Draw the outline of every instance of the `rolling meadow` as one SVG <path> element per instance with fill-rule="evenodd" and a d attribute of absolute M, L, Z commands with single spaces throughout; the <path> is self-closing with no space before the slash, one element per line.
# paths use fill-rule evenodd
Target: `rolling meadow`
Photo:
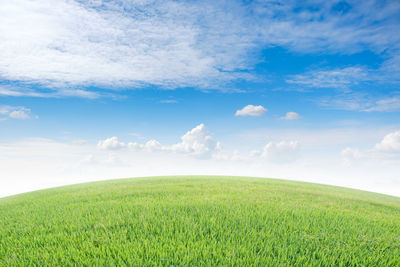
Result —
<path fill-rule="evenodd" d="M 81 184 L 37 191 L 0 199 L 0 266 L 34 265 L 39 266 L 103 265 L 110 266 L 122 265 L 139 266 L 288 266 L 400 266 L 400 198 L 345 188 L 284 180 L 240 177 L 180 176 L 123 179 Z"/>

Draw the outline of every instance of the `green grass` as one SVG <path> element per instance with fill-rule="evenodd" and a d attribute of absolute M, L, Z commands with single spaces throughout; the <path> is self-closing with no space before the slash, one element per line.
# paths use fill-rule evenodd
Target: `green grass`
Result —
<path fill-rule="evenodd" d="M 114 180 L 55 188 L 0 199 L 0 265 L 9 266 L 32 265 L 68 266 L 73 265 L 86 266 L 90 265 L 177 266 L 209 266 L 213 265 L 234 266 L 305 266 L 400 266 L 400 199 L 384 195 L 330 186 L 281 180 L 239 177 L 158 177 Z"/>

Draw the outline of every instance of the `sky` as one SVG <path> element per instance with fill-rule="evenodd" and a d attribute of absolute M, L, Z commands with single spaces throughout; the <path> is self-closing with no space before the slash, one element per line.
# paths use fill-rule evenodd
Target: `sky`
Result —
<path fill-rule="evenodd" d="M 317 0 L 295 1 L 250 1 L 90 0 L 0 0 L 0 197 L 48 187 L 114 178 L 160 175 L 237 175 L 280 178 L 343 186 L 400 196 L 400 1 L 321 1 Z"/>

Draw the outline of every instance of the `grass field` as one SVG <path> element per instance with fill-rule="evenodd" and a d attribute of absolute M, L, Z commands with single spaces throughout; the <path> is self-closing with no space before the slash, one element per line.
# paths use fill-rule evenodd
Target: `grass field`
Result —
<path fill-rule="evenodd" d="M 238 177 L 158 177 L 114 180 L 69 186 L 33 192 L 0 199 L 0 264 L 5 266 L 36 265 L 64 266 L 69 265 L 129 265 L 138 266 L 171 265 L 209 266 L 213 265 L 236 266 L 262 265 L 271 266 L 303 265 L 327 266 L 400 266 L 400 198 L 343 188 L 306 183 L 269 179 Z"/>

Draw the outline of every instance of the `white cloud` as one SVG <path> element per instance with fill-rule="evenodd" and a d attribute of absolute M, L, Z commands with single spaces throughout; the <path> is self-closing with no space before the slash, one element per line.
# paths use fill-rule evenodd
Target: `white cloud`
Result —
<path fill-rule="evenodd" d="M 183 175 L 192 174 L 215 175 L 234 175 L 297 179 L 305 181 L 345 186 L 385 193 L 399 195 L 399 183 L 398 174 L 400 170 L 399 159 L 388 160 L 384 158 L 364 156 L 353 165 L 345 168 L 339 168 L 342 159 L 337 155 L 338 139 L 343 138 L 335 134 L 319 132 L 300 132 L 295 133 L 291 130 L 292 135 L 301 138 L 302 155 L 295 161 L 288 161 L 288 157 L 296 153 L 296 141 L 275 142 L 266 146 L 266 157 L 260 157 L 265 151 L 259 151 L 250 158 L 236 149 L 240 143 L 236 142 L 230 147 L 232 152 L 230 156 L 222 157 L 208 157 L 200 160 L 196 157 L 189 157 L 184 153 L 151 153 L 144 149 L 136 151 L 132 149 L 110 150 L 97 149 L 91 142 L 79 146 L 72 144 L 70 140 L 65 143 L 42 139 L 27 139 L 8 143 L 0 142 L 0 196 L 8 195 L 43 188 L 111 178 L 152 176 L 157 175 Z M 314 148 L 311 152 L 308 144 L 302 141 L 307 139 L 314 140 L 322 135 L 326 146 Z M 364 140 L 366 135 L 379 133 L 382 129 L 373 129 L 369 131 L 352 133 L 357 137 Z M 238 141 L 250 142 L 251 138 L 242 138 Z M 282 155 L 283 161 L 277 161 L 274 157 Z M 332 152 L 328 146 L 333 144 L 336 149 Z M 286 135 L 281 133 L 275 137 L 282 138 Z M 347 142 L 358 144 L 351 139 Z M 284 167 L 279 163 L 287 163 Z M 264 140 L 266 134 L 262 133 Z M 220 146 L 216 145 L 215 150 Z"/>
<path fill-rule="evenodd" d="M 285 116 L 280 119 L 287 120 L 296 120 L 300 118 L 300 115 L 298 113 L 294 112 L 287 112 Z"/>
<path fill-rule="evenodd" d="M 369 112 L 376 111 L 384 111 L 388 112 L 399 111 L 400 109 L 400 97 L 396 96 L 394 97 L 390 97 L 377 100 L 372 104 L 370 104 L 370 106 L 365 108 L 363 111 Z"/>
<path fill-rule="evenodd" d="M 102 96 L 113 96 L 113 94 L 102 94 L 95 92 L 85 90 L 81 89 L 58 89 L 58 90 L 51 94 L 52 93 L 43 94 L 41 95 L 45 95 L 47 97 L 76 97 L 92 99 L 96 99 L 101 97 Z"/>
<path fill-rule="evenodd" d="M 341 156 L 343 160 L 344 164 L 348 166 L 355 162 L 359 161 L 360 160 L 364 157 L 364 153 L 357 149 L 356 149 L 348 147 L 341 151 Z"/>
<path fill-rule="evenodd" d="M 128 144 L 128 148 L 132 150 L 142 150 L 145 146 L 144 144 L 140 144 L 135 142 L 129 142 Z"/>
<path fill-rule="evenodd" d="M 367 162 L 372 164 L 376 164 L 383 161 L 397 161 L 400 157 L 400 131 L 396 131 L 385 135 L 382 140 L 373 147 L 374 148 L 363 150 L 357 149 L 350 147 L 343 149 L 341 153 L 341 156 L 346 166 L 348 166 L 354 163 L 358 163 L 358 164 Z"/>
<path fill-rule="evenodd" d="M 396 131 L 386 135 L 381 142 L 376 144 L 374 148 L 376 151 L 381 152 L 387 152 L 400 153 L 400 131 Z"/>
<path fill-rule="evenodd" d="M 86 98 L 90 99 L 94 99 L 106 96 L 109 96 L 115 98 L 115 94 L 109 93 L 100 93 L 86 90 L 82 89 L 64 88 L 57 88 L 57 90 L 51 89 L 46 90 L 42 91 L 36 91 L 28 86 L 30 85 L 20 86 L 0 85 L 0 96 L 10 96 L 17 97 L 24 96 L 33 97 L 50 98 L 73 97 Z"/>
<path fill-rule="evenodd" d="M 235 114 L 235 116 L 260 116 L 264 114 L 267 110 L 267 109 L 260 105 L 257 106 L 253 105 L 248 105 L 246 106 L 240 110 L 237 110 Z"/>
<path fill-rule="evenodd" d="M 159 101 L 160 103 L 169 104 L 174 104 L 178 103 L 178 100 L 172 99 L 164 99 Z"/>
<path fill-rule="evenodd" d="M 286 80 L 287 83 L 302 85 L 310 87 L 321 88 L 337 88 L 346 89 L 351 86 L 357 84 L 362 81 L 369 80 L 368 73 L 365 69 L 358 67 L 346 67 L 348 68 L 329 70 L 323 70 L 311 71 L 305 74 L 297 75 L 292 76 L 290 79 Z"/>
<path fill-rule="evenodd" d="M 170 147 L 171 150 L 177 152 L 190 154 L 196 156 L 210 156 L 214 152 L 221 150 L 221 143 L 214 140 L 208 131 L 204 124 L 201 124 L 189 131 L 183 136 L 181 138 L 181 142 Z"/>
<path fill-rule="evenodd" d="M 324 98 L 318 101 L 319 105 L 329 108 L 343 110 L 351 110 L 363 112 L 395 112 L 400 110 L 400 97 L 398 96 L 377 97 L 366 94 L 350 92 L 332 97 Z"/>
<path fill-rule="evenodd" d="M 150 140 L 145 143 L 144 147 L 147 151 L 152 152 L 160 151 L 164 150 L 164 147 L 156 140 Z"/>
<path fill-rule="evenodd" d="M 11 112 L 10 111 L 9 116 L 10 118 L 19 119 L 25 119 L 29 118 L 29 116 L 25 110 L 15 110 Z"/>
<path fill-rule="evenodd" d="M 121 149 L 126 147 L 126 144 L 122 142 L 119 141 L 117 137 L 113 136 L 115 137 L 108 138 L 104 140 L 98 142 L 97 146 L 101 149 L 110 150 L 116 150 Z"/>
<path fill-rule="evenodd" d="M 258 150 L 252 150 L 250 153 L 250 157 L 253 158 L 255 158 L 261 156 L 262 152 Z"/>
<path fill-rule="evenodd" d="M 135 142 L 124 143 L 119 141 L 117 137 L 112 137 L 98 142 L 98 146 L 100 149 L 113 150 L 127 148 L 138 151 L 157 152 L 161 151 L 185 154 L 197 157 L 205 157 L 203 158 L 211 157 L 215 152 L 219 152 L 221 149 L 221 143 L 213 139 L 211 135 L 208 131 L 204 124 L 201 124 L 189 131 L 181 137 L 181 142 L 169 146 L 167 145 L 163 145 L 156 140 L 150 140 L 143 144 Z"/>
<path fill-rule="evenodd" d="M 299 143 L 296 141 L 282 141 L 278 142 L 270 142 L 266 145 L 265 146 L 261 154 L 261 157 L 265 158 L 270 161 L 272 162 L 279 163 L 287 163 L 295 161 L 298 158 L 299 154 Z"/>
<path fill-rule="evenodd" d="M 87 143 L 87 141 L 82 139 L 76 139 L 78 140 L 73 140 L 71 143 L 71 144 L 80 146 L 82 145 L 86 145 Z"/>
<path fill-rule="evenodd" d="M 30 118 L 31 110 L 27 108 L 20 106 L 1 106 L 0 109 L 0 115 L 4 115 L 8 117 L 8 118 L 17 119 L 21 119 L 21 120 Z"/>
<path fill-rule="evenodd" d="M 396 19 L 399 13 L 400 7 L 397 3 L 391 2 L 384 4 L 380 1 L 365 1 L 361 4 L 351 4 L 350 9 L 345 12 L 334 12 L 334 4 L 330 1 L 309 1 L 303 2 L 291 1 L 279 2 L 267 1 L 264 8 L 261 12 L 266 12 L 272 16 L 275 15 L 278 19 L 272 20 L 270 25 L 265 29 L 271 34 L 270 38 L 284 44 L 294 50 L 299 51 L 320 51 L 324 48 L 326 52 L 338 51 L 352 53 L 363 50 L 366 48 L 374 51 L 381 52 L 384 47 L 391 49 L 395 49 L 399 47 L 395 42 L 399 40 L 399 36 L 390 33 L 399 25 Z M 314 8 L 306 8 L 311 5 Z"/>
<path fill-rule="evenodd" d="M 9 86 L 0 86 L 0 96 L 37 96 L 35 97 L 42 96 L 42 95 L 35 92 L 33 92 L 29 90 L 18 89 L 12 88 Z"/>
<path fill-rule="evenodd" d="M 399 5 L 394 2 L 369 1 L 353 5 L 345 12 L 333 12 L 334 5 L 329 1 L 284 2 L 256 1 L 249 3 L 238 1 L 118 1 L 16 0 L 1 4 L 0 16 L 0 77 L 4 80 L 26 83 L 37 83 L 54 91 L 27 90 L 21 87 L 0 89 L 0 94 L 42 96 L 67 88 L 61 96 L 73 95 L 92 98 L 99 95 L 84 90 L 73 91 L 70 87 L 95 85 L 110 88 L 128 85 L 133 88 L 159 84 L 165 88 L 192 86 L 209 89 L 215 88 L 226 89 L 221 85 L 238 78 L 254 78 L 239 70 L 250 70 L 257 62 L 254 51 L 273 46 L 281 46 L 293 51 L 342 53 L 349 54 L 365 50 L 371 50 L 379 53 L 387 51 L 388 59 L 387 68 L 392 69 L 399 49 L 400 37 L 397 33 Z M 290 81 L 302 84 L 329 87 L 348 87 L 352 75 L 363 75 L 363 69 L 347 68 L 349 73 L 319 73 L 309 76 L 296 76 Z"/>
<path fill-rule="evenodd" d="M 89 155 L 84 156 L 82 160 L 79 161 L 79 164 L 92 164 L 96 163 L 96 162 L 95 158 L 93 154 L 89 154 Z"/>
<path fill-rule="evenodd" d="M 242 20 L 232 14 L 222 16 L 225 11 L 222 4 L 204 3 L 191 3 L 168 1 L 152 1 L 145 3 L 138 2 L 124 3 L 118 1 L 100 2 L 99 6 L 84 2 L 62 0 L 58 1 L 44 0 L 38 1 L 18 0 L 2 4 L 0 14 L 0 54 L 2 60 L 0 64 L 0 73 L 3 79 L 32 82 L 53 88 L 63 88 L 76 85 L 123 86 L 143 87 L 147 84 L 161 85 L 168 88 L 180 87 L 193 85 L 203 87 L 210 87 L 211 81 L 216 82 L 245 76 L 234 70 L 246 68 L 246 61 L 244 56 L 253 45 L 254 33 L 246 34 Z M 80 91 L 76 93 L 86 96 L 87 92 Z M 8 89 L 9 94 L 19 94 Z M 238 6 L 233 2 L 230 6 Z M 213 12 L 204 12 L 209 9 Z"/>

